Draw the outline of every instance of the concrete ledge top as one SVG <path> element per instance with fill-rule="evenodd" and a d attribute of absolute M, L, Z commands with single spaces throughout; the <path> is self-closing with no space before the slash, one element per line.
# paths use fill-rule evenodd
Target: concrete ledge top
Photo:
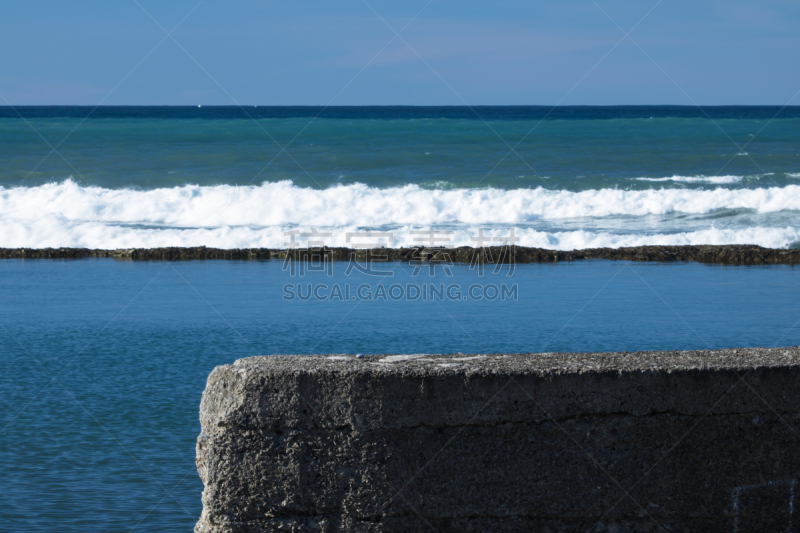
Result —
<path fill-rule="evenodd" d="M 429 354 L 277 356 L 250 357 L 212 371 L 200 407 L 201 432 L 197 446 L 197 466 L 204 485 L 202 514 L 194 533 L 294 532 L 413 533 L 420 531 L 561 531 L 568 532 L 701 531 L 709 533 L 792 531 L 800 458 L 797 429 L 800 425 L 800 347 L 655 352 L 434 355 Z"/>
<path fill-rule="evenodd" d="M 200 408 L 201 433 L 197 445 L 197 467 L 204 485 L 202 514 L 194 533 L 262 533 L 267 531 L 385 533 L 508 531 L 561 531 L 568 532 L 701 531 L 710 533 L 792 531 L 800 458 L 797 429 L 800 425 L 800 347 L 613 353 L 323 355 L 250 357 L 215 369 L 209 377 Z"/>
<path fill-rule="evenodd" d="M 334 373 L 355 374 L 373 372 L 403 375 L 447 375 L 460 374 L 483 375 L 520 375 L 577 374 L 593 372 L 667 372 L 693 370 L 743 370 L 761 368 L 800 367 L 800 346 L 773 348 L 747 348 L 715 350 L 584 353 L 456 354 L 445 355 L 425 354 L 365 355 L 359 357 L 352 355 L 316 355 L 310 356 L 290 355 L 257 356 L 236 360 L 231 368 L 238 373 L 297 374 L 320 373 Z"/>

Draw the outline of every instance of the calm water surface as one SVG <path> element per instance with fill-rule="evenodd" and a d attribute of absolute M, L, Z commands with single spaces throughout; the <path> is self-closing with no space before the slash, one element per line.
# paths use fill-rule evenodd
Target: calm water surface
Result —
<path fill-rule="evenodd" d="M 0 260 L 0 460 L 3 491 L 0 500 L 0 522 L 7 531 L 190 531 L 200 512 L 201 485 L 194 467 L 194 442 L 199 431 L 198 406 L 207 375 L 213 367 L 255 354 L 586 351 L 714 348 L 800 344 L 799 270 L 788 266 L 730 267 L 686 263 L 665 265 L 598 261 L 551 265 L 518 265 L 510 278 L 505 271 L 480 277 L 465 266 L 454 267 L 451 278 L 438 270 L 431 279 L 425 271 L 415 278 L 407 264 L 395 263 L 392 279 L 345 274 L 346 263 L 334 263 L 333 273 L 291 277 L 279 262 L 239 262 L 135 263 L 110 260 L 50 261 Z M 472 283 L 517 285 L 517 300 L 355 301 L 284 300 L 284 284 L 369 285 L 373 294 L 378 284 L 458 284 L 464 292 Z"/>

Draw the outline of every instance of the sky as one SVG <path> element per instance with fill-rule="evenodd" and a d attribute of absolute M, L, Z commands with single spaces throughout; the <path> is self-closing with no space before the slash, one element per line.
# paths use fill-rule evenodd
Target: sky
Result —
<path fill-rule="evenodd" d="M 599 105 L 622 104 L 733 105 L 800 104 L 800 2 L 789 0 L 636 0 L 487 1 L 457 0 L 345 0 L 329 1 L 211 0 L 25 1 L 1 0 L 0 35 L 0 105 Z"/>

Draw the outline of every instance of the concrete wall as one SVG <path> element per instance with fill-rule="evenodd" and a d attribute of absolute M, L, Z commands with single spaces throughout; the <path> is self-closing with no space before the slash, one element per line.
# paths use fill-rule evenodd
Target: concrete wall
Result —
<path fill-rule="evenodd" d="M 800 349 L 796 348 L 597 354 L 534 354 L 386 356 L 281 356 L 248 358 L 212 371 L 201 404 L 202 431 L 197 444 L 197 466 L 204 484 L 202 515 L 195 532 L 316 531 L 412 532 L 427 531 L 705 531 L 709 532 L 800 531 L 800 486 Z"/>

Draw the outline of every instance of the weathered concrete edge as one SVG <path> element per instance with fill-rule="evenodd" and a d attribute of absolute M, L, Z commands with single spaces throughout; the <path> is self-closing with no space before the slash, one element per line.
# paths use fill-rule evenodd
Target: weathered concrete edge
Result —
<path fill-rule="evenodd" d="M 250 357 L 214 369 L 209 378 L 200 409 L 202 430 L 197 447 L 198 470 L 206 486 L 203 496 L 204 511 L 195 531 L 270 531 L 283 521 L 305 523 L 314 515 L 300 509 L 285 509 L 282 497 L 307 490 L 303 484 L 310 474 L 283 477 L 283 435 L 293 435 L 285 447 L 327 436 L 356 436 L 367 443 L 414 431 L 456 431 L 460 428 L 530 428 L 557 421 L 612 427 L 662 427 L 678 420 L 716 420 L 709 428 L 737 428 L 743 419 L 748 426 L 785 414 L 795 415 L 800 394 L 800 347 L 693 351 L 616 353 L 470 354 L 433 355 L 429 354 L 368 355 L 361 358 L 349 355 L 285 356 Z M 279 486 L 252 491 L 247 484 L 265 474 L 274 476 Z M 364 487 L 365 494 L 355 500 L 368 507 L 366 495 L 380 496 L 389 489 L 379 484 Z M 261 457 L 278 453 L 266 463 L 239 464 L 246 457 Z M 709 520 L 728 522 L 724 511 L 716 508 Z M 243 510 L 267 508 L 267 515 Z M 403 521 L 414 517 L 398 515 L 392 519 Z M 325 513 L 313 519 L 335 519 Z M 311 453 L 305 460 L 322 460 Z M 368 460 L 359 467 L 373 468 Z M 539 519 L 535 512 L 525 519 Z M 670 520 L 684 520 L 673 513 Z"/>
<path fill-rule="evenodd" d="M 617 372 L 650 371 L 671 372 L 685 370 L 741 370 L 769 367 L 800 366 L 800 346 L 783 347 L 760 347 L 711 350 L 612 352 L 581 352 L 505 353 L 481 354 L 358 354 L 288 355 L 255 356 L 236 360 L 231 366 L 237 369 L 291 373 L 328 371 L 347 372 L 375 371 L 405 374 L 412 373 L 439 375 L 466 372 L 516 375 L 525 374 L 539 375 L 596 372 Z"/>
<path fill-rule="evenodd" d="M 690 416 L 704 415 L 713 402 L 747 377 L 750 382 L 769 381 L 785 385 L 765 392 L 775 409 L 788 411 L 796 408 L 791 391 L 800 394 L 800 347 L 782 347 L 695 351 L 592 353 L 405 355 L 378 355 L 256 356 L 213 369 L 201 402 L 201 424 L 212 433 L 223 427 L 272 428 L 322 428 L 349 427 L 362 432 L 381 427 L 452 427 L 466 424 L 514 422 L 519 416 L 530 416 L 504 404 L 531 400 L 542 409 L 535 420 L 560 419 L 589 414 L 648 416 L 661 413 L 678 413 Z M 751 397 L 741 397 L 717 406 L 715 414 L 750 412 L 755 408 Z M 451 409 L 454 391 L 460 404 L 457 410 Z M 494 408 L 481 411 L 490 399 Z"/>
<path fill-rule="evenodd" d="M 694 246 L 645 246 L 622 248 L 605 248 L 564 251 L 515 246 L 513 256 L 498 247 L 481 248 L 463 247 L 444 250 L 447 255 L 447 260 L 456 263 L 473 263 L 478 256 L 488 264 L 513 262 L 520 263 L 542 263 L 596 259 L 663 262 L 676 261 L 693 261 L 710 264 L 754 265 L 769 264 L 800 264 L 800 250 L 766 248 L 754 245 L 698 245 Z M 112 258 L 120 260 L 143 261 L 167 260 L 173 261 L 214 259 L 219 260 L 283 260 L 288 256 L 300 259 L 309 254 L 319 254 L 319 250 L 293 250 L 261 248 L 245 249 L 220 249 L 201 246 L 136 249 L 45 248 L 41 249 L 21 248 L 0 248 L 0 259 L 57 259 Z M 372 261 L 431 261 L 444 260 L 443 256 L 432 254 L 422 248 L 385 248 L 370 250 L 346 248 L 326 248 L 322 250 L 331 261 L 347 261 L 354 255 L 363 259 L 369 254 Z"/>

